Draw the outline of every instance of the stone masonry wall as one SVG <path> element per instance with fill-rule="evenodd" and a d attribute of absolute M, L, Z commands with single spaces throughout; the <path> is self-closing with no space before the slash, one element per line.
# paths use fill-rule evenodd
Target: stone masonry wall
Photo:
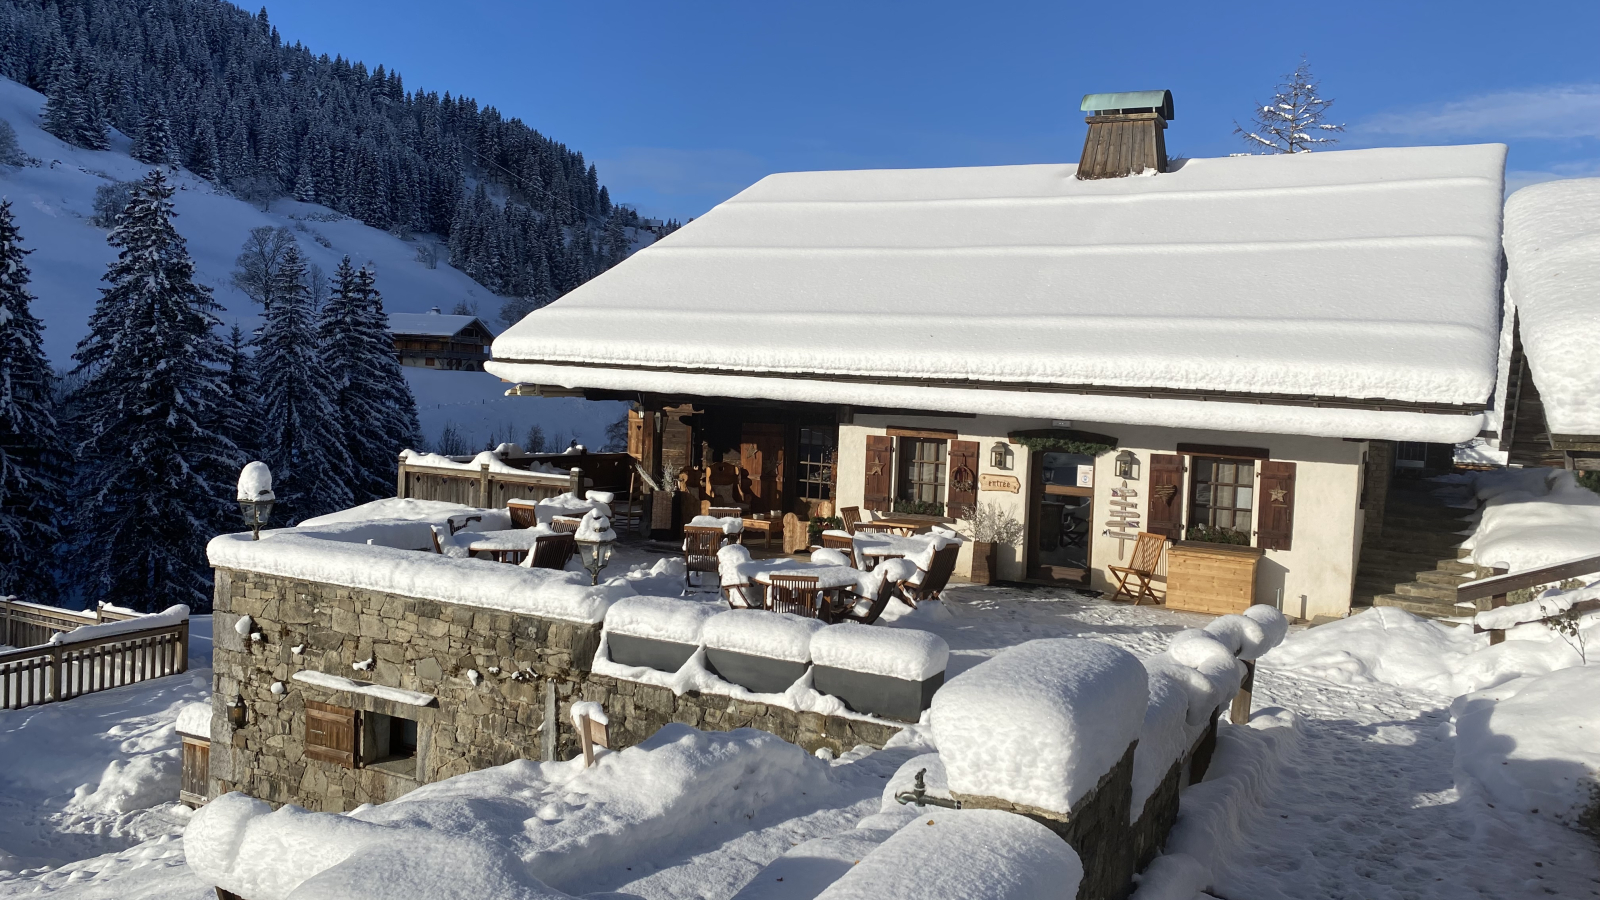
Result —
<path fill-rule="evenodd" d="M 568 710 L 578 699 L 599 701 L 609 713 L 612 746 L 618 750 L 641 742 L 667 723 L 678 722 L 709 730 L 759 727 L 813 751 L 823 746 L 839 754 L 859 744 L 881 745 L 900 729 L 880 722 L 805 713 L 709 694 L 674 696 L 670 690 L 591 674 L 589 667 L 600 641 L 600 626 L 451 604 L 220 568 L 215 581 L 214 686 L 210 796 L 236 790 L 276 803 L 294 803 L 313 810 L 339 811 L 396 797 L 424 783 L 522 758 L 571 758 L 579 752 Z M 305 700 L 413 719 L 418 723 L 418 757 L 412 762 L 350 768 L 305 757 Z M 437 707 L 423 708 L 293 681 L 292 674 L 307 669 L 436 696 Z M 236 633 L 235 623 L 249 615 L 263 639 L 255 642 Z M 228 703 L 242 699 L 246 723 L 237 730 L 229 723 Z M 549 717 L 556 723 L 554 746 L 547 749 L 541 727 Z M 357 672 L 352 665 L 369 660 L 370 668 Z"/>

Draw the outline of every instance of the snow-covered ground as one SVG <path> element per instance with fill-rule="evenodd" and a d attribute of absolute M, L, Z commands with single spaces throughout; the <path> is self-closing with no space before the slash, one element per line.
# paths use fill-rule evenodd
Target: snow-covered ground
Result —
<path fill-rule="evenodd" d="M 1553 709 L 1549 695 L 1595 694 L 1597 667 L 1585 666 L 1542 626 L 1522 626 L 1499 650 L 1486 650 L 1486 639 L 1384 609 L 1293 635 L 1258 664 L 1253 728 L 1224 727 L 1217 763 L 1207 782 L 1185 795 L 1185 816 L 1172 847 L 1208 849 L 1204 872 L 1172 856 L 1150 871 L 1145 896 L 1193 900 L 1200 885 L 1229 900 L 1325 898 L 1600 897 L 1600 849 L 1592 838 L 1526 797 L 1576 797 L 1585 746 L 1575 726 L 1600 730 L 1600 711 L 1591 703 Z M 659 900 L 746 897 L 812 898 L 901 822 L 879 818 L 886 783 L 922 747 L 911 740 L 885 751 L 848 756 L 825 766 L 772 744 L 685 732 L 662 737 L 685 762 L 655 770 L 635 752 L 613 755 L 616 778 L 527 762 L 458 779 L 360 815 L 367 822 L 423 821 L 485 807 L 478 795 L 498 797 L 480 817 L 529 816 L 541 822 L 495 838 L 499 853 L 570 840 L 576 833 L 628 834 L 617 824 L 641 820 L 634 838 L 580 839 L 575 859 L 533 873 L 573 896 Z M 950 643 L 952 676 L 1011 646 L 1033 638 L 1082 636 L 1110 642 L 1144 658 L 1164 650 L 1175 632 L 1207 623 L 1208 617 L 1145 606 L 1135 608 L 1052 589 L 962 586 L 950 589 L 947 603 L 902 613 L 892 624 L 934 631 Z M 43 894 L 87 898 L 202 898 L 206 888 L 185 863 L 181 813 L 159 828 L 160 807 L 143 815 L 145 843 L 128 830 L 102 844 L 64 844 L 56 859 L 87 857 L 47 871 L 0 875 L 0 896 Z M 664 802 L 638 807 L 635 789 L 693 777 L 724 778 L 704 767 L 719 753 L 750 773 L 782 768 L 763 777 L 808 781 L 803 798 L 746 798 L 748 820 L 730 829 L 722 812 Z M 121 708 L 60 707 L 81 729 L 90 715 L 121 725 L 166 707 L 132 689 L 92 698 Z M 0 714 L 7 755 L 42 756 L 71 729 L 26 732 L 11 725 L 17 714 Z M 811 855 L 844 858 L 820 883 Z M 35 814 L 32 833 L 50 833 L 57 820 Z M 0 846 L 15 854 L 14 830 L 0 830 Z M 74 754 L 109 761 L 112 747 Z M 55 809 L 65 809 L 71 791 L 56 790 Z M 615 865 L 595 866 L 596 853 Z M 24 795 L 8 785 L 7 800 Z"/>

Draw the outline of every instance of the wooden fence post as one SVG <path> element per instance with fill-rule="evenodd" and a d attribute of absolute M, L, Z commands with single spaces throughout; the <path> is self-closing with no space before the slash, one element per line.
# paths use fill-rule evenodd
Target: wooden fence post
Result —
<path fill-rule="evenodd" d="M 1507 605 L 1507 594 L 1502 593 L 1492 596 L 1490 604 L 1491 609 L 1501 608 Z M 1490 646 L 1502 643 L 1505 638 L 1505 630 L 1495 629 L 1490 631 Z M 1508 573 L 1508 569 L 1504 567 L 1495 567 L 1491 570 L 1493 575 L 1503 575 Z"/>
<path fill-rule="evenodd" d="M 179 657 L 176 672 L 182 673 L 187 671 L 187 666 L 190 636 L 190 623 L 186 617 L 182 623 L 180 635 Z"/>
<path fill-rule="evenodd" d="M 407 475 L 406 462 L 403 454 L 398 458 L 397 471 L 397 491 L 396 495 L 397 499 L 405 499 L 407 496 Z"/>
<path fill-rule="evenodd" d="M 1252 703 L 1253 683 L 1256 667 L 1255 661 L 1251 660 L 1244 661 L 1245 671 L 1240 690 L 1235 696 L 1232 703 L 1230 719 L 1231 723 L 1237 725 L 1247 724 L 1250 716 Z"/>
<path fill-rule="evenodd" d="M 478 499 L 477 506 L 480 508 L 488 508 L 489 504 L 490 485 L 489 464 L 483 462 L 480 466 L 480 471 L 478 487 Z"/>
<path fill-rule="evenodd" d="M 51 702 L 62 700 L 63 668 L 62 651 L 60 645 L 53 645 L 51 652 L 50 680 L 51 682 L 48 696 Z"/>
<path fill-rule="evenodd" d="M 576 498 L 581 498 L 584 496 L 583 491 L 583 470 L 579 467 L 572 467 L 569 474 L 569 492 Z"/>
<path fill-rule="evenodd" d="M 0 598 L 0 644 L 15 646 L 11 640 L 11 597 Z"/>

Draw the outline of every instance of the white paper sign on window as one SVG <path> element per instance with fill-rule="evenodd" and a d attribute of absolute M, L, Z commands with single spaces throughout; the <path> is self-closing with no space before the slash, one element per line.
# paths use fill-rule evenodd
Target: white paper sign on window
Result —
<path fill-rule="evenodd" d="M 1077 467 L 1077 478 L 1076 485 L 1079 487 L 1092 488 L 1094 484 L 1094 467 L 1091 465 L 1081 465 Z"/>

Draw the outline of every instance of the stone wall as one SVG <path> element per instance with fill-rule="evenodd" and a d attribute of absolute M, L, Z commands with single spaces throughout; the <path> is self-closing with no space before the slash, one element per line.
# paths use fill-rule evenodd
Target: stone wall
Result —
<path fill-rule="evenodd" d="M 900 729 L 877 721 L 805 713 L 693 691 L 676 697 L 667 689 L 595 675 L 588 670 L 600 642 L 600 626 L 451 604 L 220 568 L 215 581 L 214 701 L 210 796 L 236 790 L 276 803 L 294 803 L 314 810 L 339 811 L 396 797 L 425 783 L 522 758 L 569 759 L 580 752 L 569 714 L 572 701 L 600 701 L 611 719 L 611 744 L 617 750 L 641 742 L 670 721 L 710 730 L 759 727 L 813 751 L 824 746 L 839 754 L 861 743 L 879 746 Z M 305 702 L 309 700 L 417 721 L 419 741 L 415 760 L 352 768 L 305 757 Z M 352 691 L 337 691 L 292 680 L 294 672 L 311 670 L 436 696 L 436 704 L 422 708 Z M 262 640 L 252 641 L 235 630 L 243 615 L 250 616 Z M 233 728 L 227 706 L 237 698 L 244 707 L 245 725 Z M 547 719 L 555 724 L 553 741 L 540 730 Z M 370 667 L 356 671 L 352 665 L 370 660 Z"/>

